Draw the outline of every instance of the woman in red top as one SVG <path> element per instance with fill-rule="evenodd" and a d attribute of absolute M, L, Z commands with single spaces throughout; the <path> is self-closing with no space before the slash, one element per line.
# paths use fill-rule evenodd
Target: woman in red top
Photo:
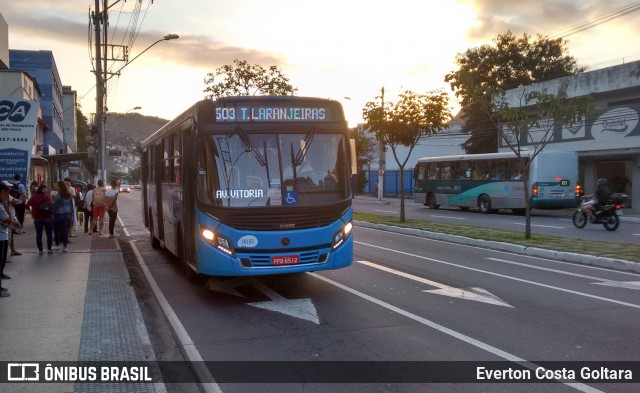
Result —
<path fill-rule="evenodd" d="M 53 204 L 46 185 L 42 184 L 37 189 L 36 193 L 27 201 L 26 208 L 30 209 L 32 217 L 33 217 L 36 230 L 36 241 L 39 253 L 42 256 L 43 252 L 42 233 L 44 228 L 46 232 L 48 253 L 49 255 L 53 254 L 52 247 L 53 214 Z"/>

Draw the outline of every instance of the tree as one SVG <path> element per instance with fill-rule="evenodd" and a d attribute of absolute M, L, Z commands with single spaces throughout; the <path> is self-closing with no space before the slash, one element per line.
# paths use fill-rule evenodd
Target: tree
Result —
<path fill-rule="evenodd" d="M 84 152 L 95 151 L 95 141 L 92 134 L 92 129 L 89 125 L 86 117 L 81 110 L 79 104 L 76 111 L 77 137 L 77 152 Z M 95 172 L 95 161 L 93 157 L 82 161 L 84 166 L 91 175 L 93 176 Z"/>
<path fill-rule="evenodd" d="M 446 127 L 445 123 L 451 119 L 452 115 L 449 108 L 449 97 L 445 92 L 438 90 L 429 92 L 425 94 L 418 94 L 408 90 L 401 94 L 398 103 L 388 102 L 384 104 L 371 101 L 366 104 L 363 110 L 363 117 L 367 124 L 376 135 L 377 139 L 384 141 L 391 149 L 395 160 L 400 168 L 401 201 L 400 222 L 405 222 L 404 189 L 404 169 L 413 149 L 422 137 L 436 134 Z M 397 149 L 400 145 L 408 147 L 409 151 L 402 162 L 397 154 Z"/>
<path fill-rule="evenodd" d="M 216 70 L 212 73 L 207 73 L 204 81 L 206 86 L 203 92 L 207 93 L 206 97 L 211 99 L 229 96 L 250 96 L 259 94 L 266 95 L 292 95 L 298 90 L 290 84 L 288 78 L 279 70 L 277 66 L 271 66 L 268 70 L 257 64 L 253 65 L 249 65 L 247 61 L 235 59 L 233 65 L 224 65 Z"/>
<path fill-rule="evenodd" d="M 467 153 L 484 153 L 497 151 L 497 140 L 498 134 L 484 109 L 492 97 L 475 95 L 473 91 L 476 85 L 486 90 L 491 89 L 507 90 L 582 72 L 586 69 L 578 67 L 575 59 L 567 54 L 567 41 L 562 39 L 553 39 L 537 34 L 537 40 L 526 34 L 519 38 L 509 31 L 493 39 L 493 45 L 486 44 L 479 47 L 468 49 L 465 53 L 456 55 L 456 62 L 460 69 L 446 74 L 445 79 L 459 98 L 465 122 L 462 132 L 470 134 L 470 138 L 465 142 L 464 147 Z"/>
<path fill-rule="evenodd" d="M 565 127 L 583 123 L 586 116 L 592 113 L 594 109 L 591 96 L 586 96 L 571 98 L 533 91 L 528 92 L 524 88 L 518 100 L 518 106 L 512 106 L 509 102 L 504 91 L 491 94 L 494 98 L 486 112 L 489 117 L 499 131 L 499 135 L 507 146 L 513 151 L 520 161 L 523 174 L 526 219 L 525 232 L 525 239 L 531 239 L 529 180 L 528 175 L 531 162 L 556 136 Z M 536 134 L 536 138 L 529 138 L 533 130 Z M 522 155 L 526 148 L 530 155 Z"/>

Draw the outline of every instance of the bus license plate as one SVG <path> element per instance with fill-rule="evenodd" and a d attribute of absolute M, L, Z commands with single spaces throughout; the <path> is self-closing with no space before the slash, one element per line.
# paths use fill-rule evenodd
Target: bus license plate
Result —
<path fill-rule="evenodd" d="M 298 264 L 299 262 L 299 256 L 297 255 L 293 255 L 291 256 L 276 256 L 272 257 L 272 265 L 291 265 Z"/>

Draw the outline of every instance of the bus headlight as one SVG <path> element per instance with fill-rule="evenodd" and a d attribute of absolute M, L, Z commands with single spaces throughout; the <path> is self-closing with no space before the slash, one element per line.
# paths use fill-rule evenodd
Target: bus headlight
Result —
<path fill-rule="evenodd" d="M 219 235 L 213 230 L 205 226 L 200 225 L 200 234 L 203 239 L 208 243 L 215 247 L 219 250 L 232 257 L 235 255 L 231 241 Z"/>
<path fill-rule="evenodd" d="M 335 234 L 333 240 L 332 249 L 334 250 L 344 243 L 345 239 L 348 237 L 351 232 L 353 227 L 352 222 L 347 222 L 340 231 Z"/>

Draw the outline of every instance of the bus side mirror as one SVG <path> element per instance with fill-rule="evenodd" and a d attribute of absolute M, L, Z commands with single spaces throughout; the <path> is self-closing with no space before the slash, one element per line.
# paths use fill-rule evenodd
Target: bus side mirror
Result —
<path fill-rule="evenodd" d="M 356 149 L 356 140 L 354 139 L 350 139 L 349 142 L 350 142 L 351 170 L 351 174 L 353 175 L 357 174 L 358 171 Z"/>

